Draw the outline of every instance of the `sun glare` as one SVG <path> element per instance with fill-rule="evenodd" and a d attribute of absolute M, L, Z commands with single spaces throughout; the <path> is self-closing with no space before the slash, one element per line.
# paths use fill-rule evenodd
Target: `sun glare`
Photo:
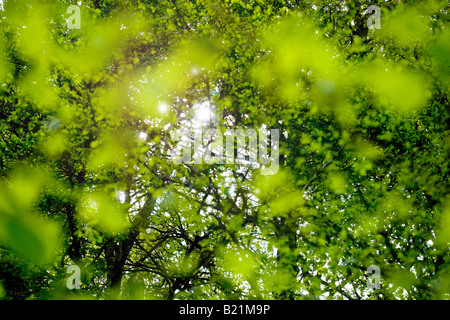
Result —
<path fill-rule="evenodd" d="M 194 119 L 202 123 L 205 122 L 209 122 L 213 120 L 213 115 L 212 108 L 209 102 L 205 101 L 206 102 L 195 104 L 194 107 Z"/>

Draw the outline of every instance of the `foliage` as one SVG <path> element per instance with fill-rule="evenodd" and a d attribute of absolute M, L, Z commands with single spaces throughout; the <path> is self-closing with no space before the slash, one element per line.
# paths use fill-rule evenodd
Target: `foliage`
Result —
<path fill-rule="evenodd" d="M 0 201 L 0 298 L 9 299 L 447 299 L 450 293 L 449 106 L 448 102 L 450 41 L 447 1 L 343 1 L 182 0 L 82 1 L 80 29 L 68 29 L 66 8 L 75 1 L 5 0 L 0 15 L 0 102 L 1 106 Z M 196 107 L 206 103 L 219 129 L 264 127 L 280 130 L 280 168 L 277 174 L 263 176 L 258 167 L 241 164 L 176 164 L 171 158 L 177 143 L 172 134 L 176 129 L 196 125 Z M 81 290 L 66 289 L 67 267 L 74 264 L 81 268 Z M 381 29 L 367 30 L 367 8 L 371 3 L 381 8 Z M 379 266 L 382 277 L 381 289 L 367 288 L 368 266 Z"/>

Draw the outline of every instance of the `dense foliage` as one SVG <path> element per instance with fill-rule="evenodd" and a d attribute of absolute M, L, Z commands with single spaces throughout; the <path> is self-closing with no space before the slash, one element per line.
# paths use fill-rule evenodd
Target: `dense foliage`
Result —
<path fill-rule="evenodd" d="M 76 1 L 3 0 L 0 16 L 0 298 L 14 299 L 254 299 L 448 299 L 450 293 L 449 102 L 450 37 L 447 1 L 227 0 L 89 0 L 80 2 L 80 29 L 67 28 L 67 7 Z M 194 126 L 201 122 L 223 131 L 230 129 L 279 129 L 280 137 L 278 173 L 262 176 L 259 165 L 177 163 L 172 159 L 177 142 L 173 134 L 176 129 Z M 81 267 L 81 288 L 70 290 L 66 285 L 68 265 Z M 367 29 L 368 5 L 378 5 L 381 10 L 381 29 Z M 381 289 L 368 288 L 368 266 L 381 268 Z"/>

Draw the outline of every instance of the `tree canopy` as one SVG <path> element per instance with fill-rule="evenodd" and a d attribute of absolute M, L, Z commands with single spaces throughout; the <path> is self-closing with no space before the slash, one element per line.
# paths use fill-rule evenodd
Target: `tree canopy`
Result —
<path fill-rule="evenodd" d="M 0 299 L 448 299 L 450 292 L 449 83 L 450 36 L 447 1 L 247 0 L 101 0 L 71 1 L 3 0 L 0 15 Z M 200 127 L 228 130 L 279 130 L 279 147 L 266 143 L 279 164 L 275 174 L 263 174 L 264 163 L 190 163 L 173 161 L 177 148 L 177 130 Z M 69 265 L 80 267 L 81 287 L 70 290 L 66 284 Z M 380 29 L 367 27 L 369 4 L 380 7 Z M 370 288 L 368 266 L 377 266 L 381 274 L 381 288 Z M 79 7 L 79 28 L 70 27 L 69 5 Z"/>

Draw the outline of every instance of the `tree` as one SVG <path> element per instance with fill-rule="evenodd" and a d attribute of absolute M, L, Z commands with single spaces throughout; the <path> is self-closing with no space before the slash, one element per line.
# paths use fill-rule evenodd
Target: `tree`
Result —
<path fill-rule="evenodd" d="M 450 292 L 449 257 L 450 225 L 448 174 L 449 143 L 448 78 L 449 35 L 446 2 L 322 1 L 247 1 L 181 0 L 85 1 L 80 7 L 80 29 L 67 27 L 67 6 L 77 4 L 71 1 L 8 1 L 3 2 L 0 53 L 1 113 L 0 294 L 4 299 L 109 298 L 128 299 L 447 299 Z M 273 175 L 262 175 L 261 164 L 235 163 L 179 163 L 173 160 L 180 142 L 175 133 L 184 128 L 192 129 L 184 138 L 189 142 L 196 130 L 279 129 L 279 171 Z M 66 267 L 74 264 L 81 268 L 81 290 L 68 290 Z M 367 30 L 368 5 L 381 7 L 381 29 Z M 368 288 L 368 267 L 375 265 L 381 270 L 381 289 Z M 192 152 L 204 152 L 204 145 Z"/>

